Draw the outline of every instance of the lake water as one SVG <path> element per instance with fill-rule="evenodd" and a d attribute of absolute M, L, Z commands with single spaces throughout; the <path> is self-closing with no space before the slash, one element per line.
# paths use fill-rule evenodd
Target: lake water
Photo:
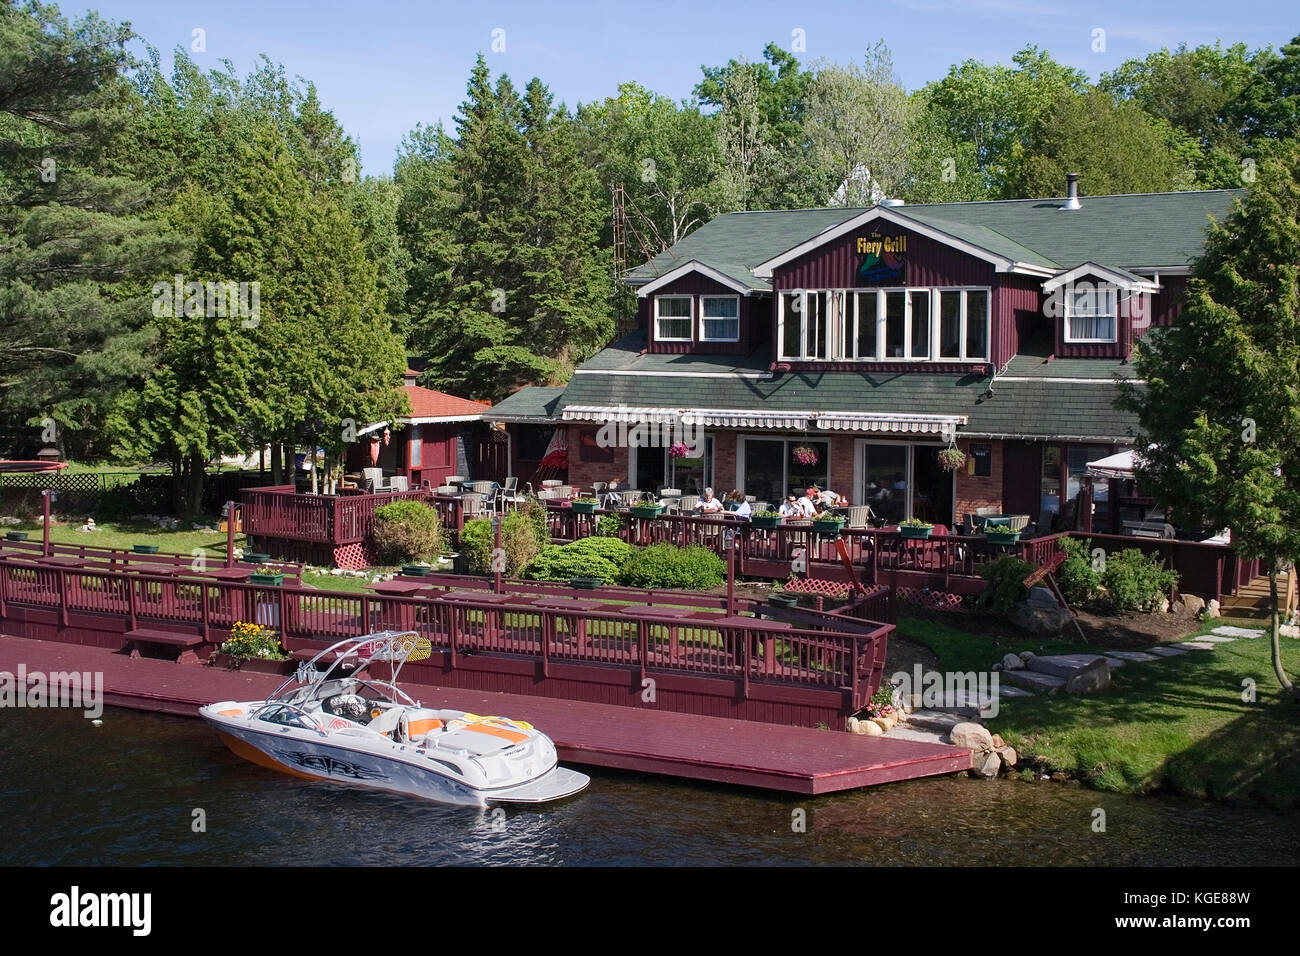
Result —
<path fill-rule="evenodd" d="M 552 807 L 481 810 L 451 807 L 361 789 L 299 781 L 247 763 L 228 751 L 200 720 L 108 709 L 99 728 L 72 711 L 0 711 L 0 814 L 11 837 L 0 851 L 0 865 L 285 864 L 546 864 L 1176 865 L 1300 864 L 1300 815 L 1167 797 L 1125 797 L 1050 782 L 980 781 L 961 776 L 914 781 L 813 799 L 591 768 L 592 784 L 584 794 Z M 203 809 L 207 832 L 193 832 L 194 809 Z M 1105 833 L 1093 831 L 1096 808 L 1105 810 Z M 806 821 L 805 833 L 794 830 L 801 810 Z"/>

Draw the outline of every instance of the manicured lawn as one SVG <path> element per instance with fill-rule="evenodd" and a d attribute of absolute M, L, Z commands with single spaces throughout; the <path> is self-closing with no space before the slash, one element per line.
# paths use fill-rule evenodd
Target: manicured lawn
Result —
<path fill-rule="evenodd" d="M 1101 790 L 1135 793 L 1163 790 L 1211 799 L 1248 799 L 1288 808 L 1300 805 L 1300 707 L 1286 700 L 1273 674 L 1267 634 L 1155 662 L 1130 663 L 1114 672 L 1112 688 L 1104 694 L 1082 697 L 1061 694 L 1001 700 L 998 716 L 983 722 L 1019 751 L 1021 761 L 1048 773 L 1062 771 Z M 1074 642 L 1004 641 L 996 647 L 991 639 L 918 618 L 899 617 L 899 636 L 930 646 L 939 656 L 943 670 L 986 670 L 1006 652 L 1097 653 L 1098 647 Z M 1300 669 L 1300 641 L 1283 637 L 1283 654 L 1292 674 Z M 1219 620 L 1205 624 L 1202 633 L 1226 623 L 1259 629 L 1259 622 Z M 1243 681 L 1254 680 L 1256 701 L 1243 702 Z"/>
<path fill-rule="evenodd" d="M 98 524 L 94 533 L 77 531 L 81 523 L 56 524 L 51 527 L 51 540 L 55 542 L 97 547 L 130 549 L 135 544 L 157 545 L 160 551 L 190 554 L 196 549 L 200 549 L 208 560 L 217 559 L 224 560 L 227 538 L 225 533 L 184 529 L 172 531 L 164 530 L 153 524 L 124 521 L 106 521 Z M 39 519 L 10 527 L 4 530 L 28 531 L 30 541 L 39 541 L 42 537 L 42 529 Z M 236 548 L 243 546 L 243 535 L 236 534 Z M 214 519 L 213 528 L 220 519 Z"/>

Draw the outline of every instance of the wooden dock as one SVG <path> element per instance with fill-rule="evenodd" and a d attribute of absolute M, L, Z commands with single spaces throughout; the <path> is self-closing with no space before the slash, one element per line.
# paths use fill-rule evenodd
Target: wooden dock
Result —
<path fill-rule="evenodd" d="M 530 721 L 554 740 L 563 762 L 813 795 L 970 769 L 970 751 L 960 748 L 879 737 L 854 736 L 842 731 L 813 729 L 579 701 L 403 683 L 403 689 L 427 705 L 518 717 Z M 84 671 L 103 673 L 105 705 L 196 717 L 198 706 L 218 700 L 257 700 L 274 690 L 284 677 L 129 656 L 108 648 L 0 636 L 0 671 L 16 674 L 22 664 L 27 672 Z"/>

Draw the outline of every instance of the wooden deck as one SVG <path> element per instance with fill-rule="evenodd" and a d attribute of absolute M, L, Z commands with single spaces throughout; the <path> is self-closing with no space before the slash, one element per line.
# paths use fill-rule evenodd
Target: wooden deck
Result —
<path fill-rule="evenodd" d="M 406 691 L 427 705 L 506 715 L 527 719 L 553 739 L 564 763 L 613 768 L 808 795 L 821 794 L 970 769 L 970 751 L 961 748 L 829 731 L 662 711 L 636 710 L 607 704 L 404 683 Z M 223 699 L 257 700 L 274 690 L 284 678 L 128 657 L 109 649 L 0 636 L 0 670 L 15 674 L 23 664 L 27 671 L 87 671 L 103 673 L 107 705 L 195 717 L 198 706 Z"/>

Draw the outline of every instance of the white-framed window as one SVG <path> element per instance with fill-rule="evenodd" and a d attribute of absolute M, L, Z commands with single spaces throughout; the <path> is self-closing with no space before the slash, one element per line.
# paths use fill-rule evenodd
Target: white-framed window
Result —
<path fill-rule="evenodd" d="M 692 310 L 693 296 L 668 296 L 655 296 L 655 341 L 692 341 Z"/>
<path fill-rule="evenodd" d="M 1095 286 L 1089 283 L 1076 288 L 1069 288 L 1065 297 L 1065 342 L 1070 343 L 1112 343 L 1116 342 L 1117 318 L 1117 290 L 1112 286 Z"/>
<path fill-rule="evenodd" d="M 721 342 L 734 342 L 739 340 L 739 296 L 701 296 L 701 318 L 700 341 Z"/>
<path fill-rule="evenodd" d="M 937 289 L 937 360 L 985 361 L 989 358 L 990 292 L 983 289 Z"/>
<path fill-rule="evenodd" d="M 833 356 L 832 346 L 836 339 L 832 330 L 834 315 L 839 309 L 837 301 L 838 293 L 830 290 L 806 291 L 784 291 L 779 296 L 778 329 L 779 356 L 783 359 L 812 360 L 827 360 Z"/>

